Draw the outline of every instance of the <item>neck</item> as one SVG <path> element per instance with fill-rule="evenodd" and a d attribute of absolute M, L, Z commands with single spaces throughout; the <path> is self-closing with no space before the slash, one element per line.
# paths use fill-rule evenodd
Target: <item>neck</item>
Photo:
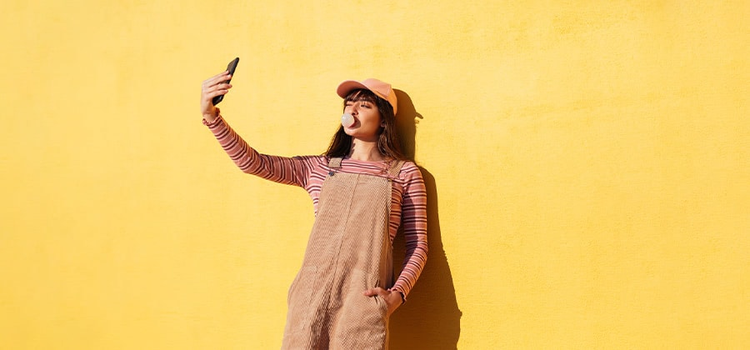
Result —
<path fill-rule="evenodd" d="M 352 142 L 352 146 L 348 155 L 349 158 L 354 160 L 369 161 L 379 161 L 386 160 L 386 157 L 381 154 L 378 149 L 377 145 L 377 141 L 365 141 L 354 139 Z"/>

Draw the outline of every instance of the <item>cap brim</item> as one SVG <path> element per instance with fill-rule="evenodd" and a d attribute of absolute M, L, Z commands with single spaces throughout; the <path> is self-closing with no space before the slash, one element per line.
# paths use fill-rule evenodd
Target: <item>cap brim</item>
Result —
<path fill-rule="evenodd" d="M 347 95 L 353 90 L 357 89 L 361 89 L 370 90 L 368 87 L 357 81 L 352 80 L 348 80 L 341 83 L 336 90 L 338 95 L 342 98 L 346 98 Z"/>

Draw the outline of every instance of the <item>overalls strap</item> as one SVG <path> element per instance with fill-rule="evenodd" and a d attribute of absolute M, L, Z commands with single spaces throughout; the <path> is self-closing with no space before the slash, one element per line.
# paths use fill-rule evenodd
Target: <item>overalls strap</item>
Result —
<path fill-rule="evenodd" d="M 336 157 L 330 159 L 328 165 L 331 168 L 340 168 L 341 166 L 342 157 Z"/>
<path fill-rule="evenodd" d="M 399 160 L 394 163 L 389 171 L 389 177 L 392 178 L 397 178 L 404 163 L 404 161 L 403 160 Z"/>

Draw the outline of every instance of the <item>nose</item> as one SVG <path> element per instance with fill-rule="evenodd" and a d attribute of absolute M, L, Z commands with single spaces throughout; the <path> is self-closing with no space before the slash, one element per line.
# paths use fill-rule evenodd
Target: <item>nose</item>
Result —
<path fill-rule="evenodd" d="M 358 114 L 358 109 L 356 105 L 357 104 L 353 104 L 349 106 L 346 106 L 345 111 L 345 112 L 355 116 Z"/>

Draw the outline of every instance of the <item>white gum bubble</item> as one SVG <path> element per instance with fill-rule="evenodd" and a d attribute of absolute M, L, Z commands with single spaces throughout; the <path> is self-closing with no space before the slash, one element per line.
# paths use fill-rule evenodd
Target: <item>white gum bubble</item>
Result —
<path fill-rule="evenodd" d="M 341 122 L 342 126 L 347 127 L 351 127 L 354 123 L 354 119 L 352 115 L 348 113 L 344 113 L 341 118 Z"/>

